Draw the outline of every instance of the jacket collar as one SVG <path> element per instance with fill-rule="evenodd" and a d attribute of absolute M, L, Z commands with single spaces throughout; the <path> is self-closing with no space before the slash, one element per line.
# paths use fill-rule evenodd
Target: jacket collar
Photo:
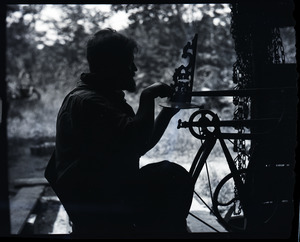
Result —
<path fill-rule="evenodd" d="M 108 97 L 109 99 L 116 100 L 124 100 L 125 93 L 121 90 L 115 88 L 114 85 L 115 80 L 110 79 L 112 78 L 106 77 L 102 77 L 101 74 L 95 73 L 82 73 L 80 77 L 80 81 L 78 82 L 78 86 L 82 86 L 86 85 L 88 88 L 97 92 L 104 96 Z"/>

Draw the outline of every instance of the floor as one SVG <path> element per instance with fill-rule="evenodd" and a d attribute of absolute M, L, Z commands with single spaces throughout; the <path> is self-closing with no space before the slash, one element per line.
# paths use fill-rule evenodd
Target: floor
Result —
<path fill-rule="evenodd" d="M 48 196 L 41 197 L 41 202 L 42 206 L 37 217 L 36 215 L 32 222 L 36 222 L 34 232 L 36 234 L 69 234 L 72 230 L 72 229 L 69 223 L 68 216 L 66 212 L 56 196 L 52 194 Z M 218 223 L 216 219 L 205 206 L 201 204 L 195 199 L 193 199 L 192 205 L 190 210 L 190 214 L 187 219 L 188 226 L 191 233 L 211 233 L 226 232 L 226 230 Z M 54 214 L 56 214 L 55 219 L 49 219 Z"/>

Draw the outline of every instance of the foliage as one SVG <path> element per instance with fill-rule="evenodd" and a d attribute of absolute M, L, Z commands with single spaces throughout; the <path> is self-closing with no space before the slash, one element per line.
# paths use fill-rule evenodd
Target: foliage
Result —
<path fill-rule="evenodd" d="M 171 83 L 175 68 L 179 67 L 181 59 L 182 49 L 185 44 L 192 39 L 195 33 L 198 33 L 197 59 L 194 86 L 194 90 L 206 90 L 227 89 L 232 87 L 231 76 L 232 65 L 235 58 L 232 39 L 230 32 L 230 15 L 226 10 L 226 6 L 221 4 L 127 4 L 125 5 L 113 5 L 112 8 L 116 11 L 124 11 L 128 12 L 131 23 L 125 31 L 127 35 L 136 37 L 140 44 L 141 49 L 136 61 L 138 65 L 141 78 L 137 80 L 138 87 L 142 88 L 154 82 L 159 81 L 167 83 Z M 199 101 L 206 104 L 207 108 L 217 107 L 219 109 L 228 106 L 228 99 L 212 98 L 203 98 Z M 188 22 L 183 19 L 189 16 Z M 196 16 L 202 14 L 201 18 Z"/>
<path fill-rule="evenodd" d="M 7 91 L 10 104 L 8 124 L 15 124 L 15 128 L 9 130 L 9 135 L 16 136 L 21 134 L 32 136 L 33 130 L 37 128 L 34 121 L 28 122 L 27 117 L 39 120 L 39 115 L 25 115 L 38 106 L 43 109 L 48 117 L 55 117 L 60 103 L 63 97 L 76 83 L 81 72 L 88 71 L 85 55 L 85 44 L 89 35 L 103 26 L 105 20 L 109 17 L 109 13 L 76 4 L 64 5 L 53 5 L 61 17 L 44 18 L 43 14 L 48 5 L 38 4 L 31 4 L 27 5 L 7 5 L 7 50 L 6 54 L 7 64 Z M 137 83 L 139 90 L 157 81 L 171 83 L 174 69 L 178 67 L 183 46 L 190 41 L 195 33 L 199 33 L 197 63 L 196 67 L 195 78 L 200 80 L 195 87 L 198 91 L 203 88 L 215 89 L 219 86 L 226 87 L 230 83 L 231 67 L 234 55 L 229 30 L 230 19 L 227 13 L 223 14 L 219 13 L 225 6 L 222 5 L 166 4 L 116 4 L 111 6 L 111 12 L 126 11 L 129 15 L 130 25 L 122 31 L 126 35 L 134 37 L 140 45 L 140 51 L 135 60 L 139 70 L 137 77 Z M 128 99 L 136 109 L 138 95 L 129 95 Z M 42 23 L 47 24 L 47 30 L 37 30 L 36 26 Z M 195 17 L 185 21 L 186 16 L 192 16 L 197 12 L 202 14 L 202 18 Z M 55 38 L 50 38 L 46 33 L 55 33 Z M 214 24 L 214 19 L 219 19 L 220 24 Z M 44 127 L 53 127 L 52 124 L 47 123 Z M 29 127 L 23 127 L 23 123 L 28 123 Z M 43 131 L 39 130 L 38 134 L 42 135 Z M 214 101 L 211 105 L 219 103 Z M 54 131 L 48 132 L 54 135 Z"/>
<path fill-rule="evenodd" d="M 85 46 L 88 36 L 99 29 L 104 27 L 104 23 L 113 13 L 126 12 L 130 21 L 129 26 L 120 31 L 138 41 L 140 50 L 136 58 L 136 64 L 139 70 L 136 77 L 138 89 L 137 94 L 128 94 L 127 99 L 136 111 L 139 93 L 147 85 L 160 81 L 171 85 L 173 72 L 181 63 L 181 55 L 183 46 L 193 38 L 194 34 L 198 32 L 197 60 L 194 83 L 194 90 L 210 90 L 229 89 L 233 87 L 232 78 L 232 65 L 235 60 L 234 45 L 230 31 L 230 13 L 228 5 L 222 4 L 112 4 L 110 12 L 105 12 L 95 8 L 87 7 L 83 4 L 58 4 L 54 5 L 36 4 L 19 5 L 12 4 L 7 6 L 7 23 L 6 34 L 7 38 L 6 59 L 6 75 L 8 99 L 10 104 L 8 124 L 15 124 L 15 127 L 8 126 L 9 136 L 20 136 L 22 123 L 30 123 L 29 127 L 24 127 L 26 135 L 32 136 L 37 127 L 35 123 L 40 122 L 38 115 L 41 111 L 33 108 L 43 108 L 47 117 L 55 117 L 61 101 L 66 93 L 75 85 L 81 72 L 88 72 L 85 54 Z M 212 108 L 221 113 L 225 110 L 233 112 L 230 107 L 232 100 L 227 98 L 203 98 L 198 98 L 199 103 L 205 103 L 206 108 Z M 57 12 L 46 19 L 45 10 L 50 6 Z M 49 122 L 53 118 L 46 118 L 44 127 L 54 127 Z M 38 121 L 25 122 L 25 117 L 30 117 Z M 42 24 L 46 25 L 45 29 L 38 29 L 37 26 Z M 27 112 L 33 112 L 36 116 L 23 114 Z M 43 134 L 43 127 L 36 133 Z M 294 50 L 290 43 L 287 48 Z M 289 41 L 293 36 L 287 35 Z M 51 134 L 55 136 L 53 128 Z"/>

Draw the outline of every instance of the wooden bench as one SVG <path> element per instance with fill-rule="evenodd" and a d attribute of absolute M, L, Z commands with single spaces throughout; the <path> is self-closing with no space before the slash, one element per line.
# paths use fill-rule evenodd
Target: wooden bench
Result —
<path fill-rule="evenodd" d="M 15 187 L 20 187 L 16 195 L 10 199 L 10 214 L 11 230 L 11 234 L 20 234 L 24 228 L 28 220 L 30 215 L 36 206 L 45 188 L 48 183 L 45 179 L 41 178 L 35 179 L 17 179 L 15 182 Z"/>
<path fill-rule="evenodd" d="M 42 209 L 35 211 L 38 204 L 45 204 L 47 208 L 47 200 L 50 202 L 59 201 L 57 197 L 47 195 L 47 189 L 45 189 L 49 184 L 45 178 L 31 178 L 29 179 L 16 179 L 14 182 L 14 186 L 20 188 L 16 195 L 10 199 L 11 234 L 18 235 L 28 231 L 28 221 L 31 215 L 37 212 L 43 214 L 37 214 L 37 217 L 41 216 L 53 216 L 56 218 L 47 226 L 51 226 L 54 228 L 50 231 L 48 228 L 44 228 L 36 227 L 40 218 L 36 219 L 31 226 L 38 230 L 38 234 L 42 233 L 49 234 L 49 236 L 57 234 L 68 234 L 71 230 L 70 224 L 68 224 L 68 218 L 66 213 L 61 206 L 57 214 L 50 213 L 49 211 L 41 211 Z M 217 221 L 216 218 L 209 213 L 208 209 L 204 209 L 201 206 L 201 202 L 194 198 L 191 209 L 192 214 L 189 215 L 187 219 L 189 229 L 191 233 L 208 232 L 216 232 L 204 224 L 191 215 L 196 215 L 221 232 L 227 232 Z M 58 222 L 57 228 L 54 224 Z M 33 230 L 31 234 L 35 234 Z M 47 225 L 43 224 L 44 227 Z"/>

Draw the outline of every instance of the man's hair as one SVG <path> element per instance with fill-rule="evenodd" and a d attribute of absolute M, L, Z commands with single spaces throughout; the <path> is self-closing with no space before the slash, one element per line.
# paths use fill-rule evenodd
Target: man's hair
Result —
<path fill-rule="evenodd" d="M 118 67 L 123 65 L 130 64 L 130 61 L 133 55 L 137 50 L 137 44 L 134 40 L 123 35 L 119 33 L 115 30 L 110 28 L 106 28 L 97 32 L 88 40 L 87 45 L 87 50 L 86 55 L 89 65 L 91 72 L 112 71 Z"/>

